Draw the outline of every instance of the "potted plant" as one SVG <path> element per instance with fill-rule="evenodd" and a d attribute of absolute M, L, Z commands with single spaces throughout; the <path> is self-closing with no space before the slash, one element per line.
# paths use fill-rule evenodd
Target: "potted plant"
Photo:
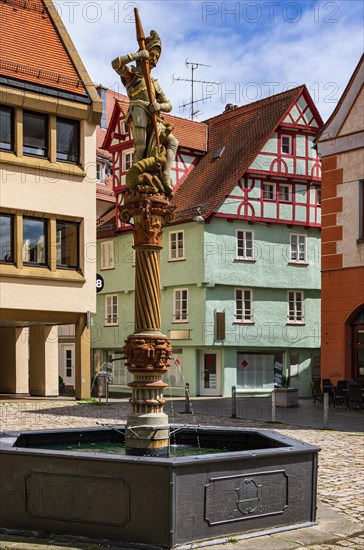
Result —
<path fill-rule="evenodd" d="M 282 375 L 281 386 L 280 388 L 275 389 L 275 401 L 277 407 L 298 407 L 298 389 L 290 387 L 291 379 L 291 375 Z"/>

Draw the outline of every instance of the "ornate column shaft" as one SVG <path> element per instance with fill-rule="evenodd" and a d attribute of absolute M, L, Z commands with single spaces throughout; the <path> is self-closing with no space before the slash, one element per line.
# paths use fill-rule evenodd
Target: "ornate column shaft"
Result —
<path fill-rule="evenodd" d="M 128 191 L 125 196 L 124 204 L 120 209 L 120 218 L 126 222 L 133 218 L 134 247 L 136 252 L 135 273 L 135 310 L 134 333 L 127 338 L 124 348 L 127 368 L 134 378 L 129 385 L 132 389 L 132 396 L 130 400 L 134 411 L 127 417 L 126 438 L 126 453 L 132 455 L 155 456 L 167 456 L 169 449 L 169 434 L 168 417 L 163 411 L 164 400 L 163 389 L 168 385 L 160 380 L 169 367 L 172 350 L 169 340 L 161 333 L 160 290 L 160 255 L 163 226 L 173 218 L 173 208 L 164 194 L 141 194 L 135 191 Z"/>

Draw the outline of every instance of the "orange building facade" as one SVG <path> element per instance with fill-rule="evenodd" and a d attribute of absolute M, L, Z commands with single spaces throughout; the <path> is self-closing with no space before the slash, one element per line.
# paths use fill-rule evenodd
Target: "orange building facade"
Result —
<path fill-rule="evenodd" d="M 322 266 L 321 378 L 330 378 L 334 384 L 340 379 L 354 379 L 364 383 L 364 115 L 364 55 L 355 70 L 335 110 L 317 138 L 317 148 L 322 161 L 322 239 L 321 244 Z"/>

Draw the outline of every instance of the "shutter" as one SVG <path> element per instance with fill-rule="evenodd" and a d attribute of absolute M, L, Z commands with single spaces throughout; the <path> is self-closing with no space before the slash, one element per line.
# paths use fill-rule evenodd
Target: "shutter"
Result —
<path fill-rule="evenodd" d="M 215 317 L 215 322 L 216 340 L 224 340 L 225 338 L 225 312 L 216 312 Z"/>

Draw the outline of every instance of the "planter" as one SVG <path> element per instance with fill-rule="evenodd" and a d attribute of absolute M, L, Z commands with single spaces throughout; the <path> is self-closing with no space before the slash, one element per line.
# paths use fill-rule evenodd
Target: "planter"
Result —
<path fill-rule="evenodd" d="M 298 407 L 298 388 L 280 388 L 275 390 L 275 394 L 276 404 L 277 407 Z"/>

